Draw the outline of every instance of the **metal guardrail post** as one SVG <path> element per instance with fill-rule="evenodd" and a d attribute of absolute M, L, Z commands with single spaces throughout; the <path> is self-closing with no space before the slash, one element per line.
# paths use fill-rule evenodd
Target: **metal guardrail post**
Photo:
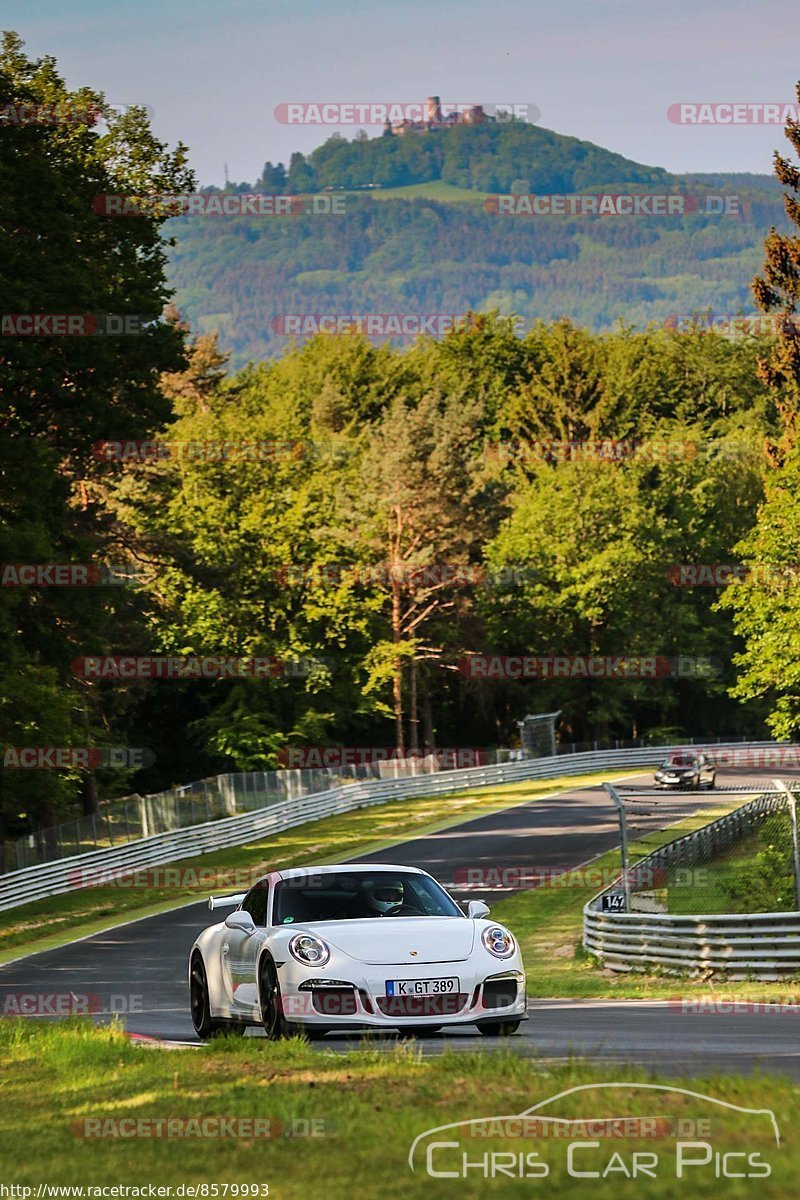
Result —
<path fill-rule="evenodd" d="M 621 871 L 625 906 L 625 912 L 630 912 L 630 898 L 627 826 L 624 804 L 615 787 L 611 784 L 605 783 L 604 788 L 611 798 L 617 810 L 620 828 Z"/>
<path fill-rule="evenodd" d="M 790 816 L 792 839 L 794 884 L 795 886 L 795 898 L 798 911 L 800 911 L 800 851 L 798 841 L 797 811 L 796 796 L 783 780 L 774 779 L 772 784 L 785 795 Z"/>

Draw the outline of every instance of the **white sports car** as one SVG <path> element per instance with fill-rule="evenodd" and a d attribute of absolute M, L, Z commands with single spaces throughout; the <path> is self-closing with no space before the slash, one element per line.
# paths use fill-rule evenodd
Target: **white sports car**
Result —
<path fill-rule="evenodd" d="M 189 967 L 191 1015 L 196 1032 L 204 1040 L 221 1031 L 259 1025 L 273 1039 L 301 1032 L 312 1039 L 333 1030 L 398 1028 L 432 1032 L 444 1025 L 476 1025 L 484 1035 L 511 1035 L 526 1017 L 525 978 L 519 949 L 511 932 L 487 918 L 490 909 L 479 900 L 469 901 L 467 916 L 440 883 L 418 868 L 377 865 L 343 865 L 270 872 L 245 895 L 209 900 L 209 906 L 237 905 L 225 921 L 203 930 L 191 949 Z"/>

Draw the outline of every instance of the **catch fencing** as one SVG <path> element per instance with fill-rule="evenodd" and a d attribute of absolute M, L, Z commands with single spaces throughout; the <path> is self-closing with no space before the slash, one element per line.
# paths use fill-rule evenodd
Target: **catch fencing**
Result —
<path fill-rule="evenodd" d="M 485 765 L 498 766 L 540 757 L 541 753 L 519 749 L 500 749 L 421 752 L 344 765 L 281 769 L 217 775 L 150 795 L 136 794 L 102 803 L 97 812 L 33 831 L 13 840 L 0 842 L 0 874 L 55 861 L 248 812 L 359 781 L 395 779 L 438 773 L 456 767 L 455 755 L 461 767 Z M 594 742 L 559 744 L 555 753 L 560 756 L 607 749 L 642 749 L 644 740 L 618 741 L 606 746 Z M 731 746 L 741 749 L 734 740 L 717 739 L 718 747 Z M 524 743 L 531 741 L 522 729 Z M 750 743 L 768 747 L 771 743 Z M 526 718 L 521 727 L 535 718 Z"/>
<path fill-rule="evenodd" d="M 770 788 L 748 802 L 641 857 L 631 866 L 622 841 L 622 868 L 618 879 L 589 901 L 584 910 L 584 947 L 611 969 L 622 971 L 659 968 L 675 972 L 722 971 L 768 979 L 800 972 L 800 859 L 798 852 L 796 797 L 792 787 L 777 779 Z M 666 911 L 683 886 L 696 896 L 704 885 L 714 897 L 707 881 L 698 885 L 698 876 L 708 864 L 723 862 L 730 852 L 766 827 L 773 831 L 781 824 L 787 832 L 790 879 L 784 885 L 786 908 L 781 911 Z M 616 794 L 617 803 L 624 805 L 616 788 L 606 784 L 607 791 Z"/>
<path fill-rule="evenodd" d="M 234 802 L 258 805 L 249 811 L 99 849 L 0 875 L 0 912 L 28 902 L 74 890 L 88 872 L 136 871 L 255 841 L 311 821 L 401 799 L 450 794 L 464 790 L 541 779 L 619 769 L 654 766 L 672 747 L 646 747 L 570 754 L 384 780 L 358 780 L 303 795 L 270 798 L 262 792 L 264 772 L 236 774 L 218 777 L 216 787 Z M 722 743 L 718 749 L 771 748 L 771 743 Z"/>

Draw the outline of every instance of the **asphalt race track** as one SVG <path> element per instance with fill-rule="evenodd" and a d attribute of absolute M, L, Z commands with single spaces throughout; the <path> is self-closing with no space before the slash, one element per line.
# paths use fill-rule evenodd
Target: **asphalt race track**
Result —
<path fill-rule="evenodd" d="M 678 1002 L 548 1000 L 529 1002 L 529 1020 L 505 1045 L 525 1054 L 558 1061 L 577 1053 L 604 1062 L 628 1062 L 675 1075 L 727 1070 L 746 1071 L 759 1068 L 800 1078 L 800 1010 L 763 1009 L 757 1012 L 686 1012 Z M 139 921 L 0 967 L 0 998 L 22 993 L 87 996 L 98 1021 L 119 1012 L 129 1033 L 181 1043 L 196 1042 L 189 1015 L 186 976 L 187 953 L 198 932 L 215 919 L 205 904 L 199 903 Z M 508 886 L 465 886 L 469 871 L 490 871 L 496 868 L 563 869 L 582 864 L 618 844 L 614 807 L 599 784 L 574 792 L 509 808 L 369 856 L 369 860 L 423 866 L 461 897 L 499 899 L 510 891 Z M 495 1044 L 470 1027 L 417 1039 L 424 1054 L 435 1054 L 445 1047 L 462 1050 L 485 1049 Z M 774 776 L 775 770 L 720 771 L 717 785 L 764 785 Z M 333 1052 L 358 1045 L 359 1036 L 329 1037 L 319 1046 Z M 707 805 L 707 798 L 685 796 L 686 813 Z M 535 984 L 536 963 L 526 962 L 529 980 Z M 384 1035 L 386 1043 L 394 1043 L 395 1035 Z"/>

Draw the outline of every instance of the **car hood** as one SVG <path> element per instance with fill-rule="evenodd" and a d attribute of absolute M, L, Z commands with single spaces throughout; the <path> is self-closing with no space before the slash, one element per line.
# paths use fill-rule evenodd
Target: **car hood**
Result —
<path fill-rule="evenodd" d="M 466 918 L 432 917 L 421 918 L 407 917 L 387 917 L 345 921 L 325 922 L 303 924 L 301 928 L 313 933 L 340 951 L 363 963 L 378 965 L 408 965 L 453 962 L 466 960 L 472 954 L 476 933 L 475 922 Z"/>

